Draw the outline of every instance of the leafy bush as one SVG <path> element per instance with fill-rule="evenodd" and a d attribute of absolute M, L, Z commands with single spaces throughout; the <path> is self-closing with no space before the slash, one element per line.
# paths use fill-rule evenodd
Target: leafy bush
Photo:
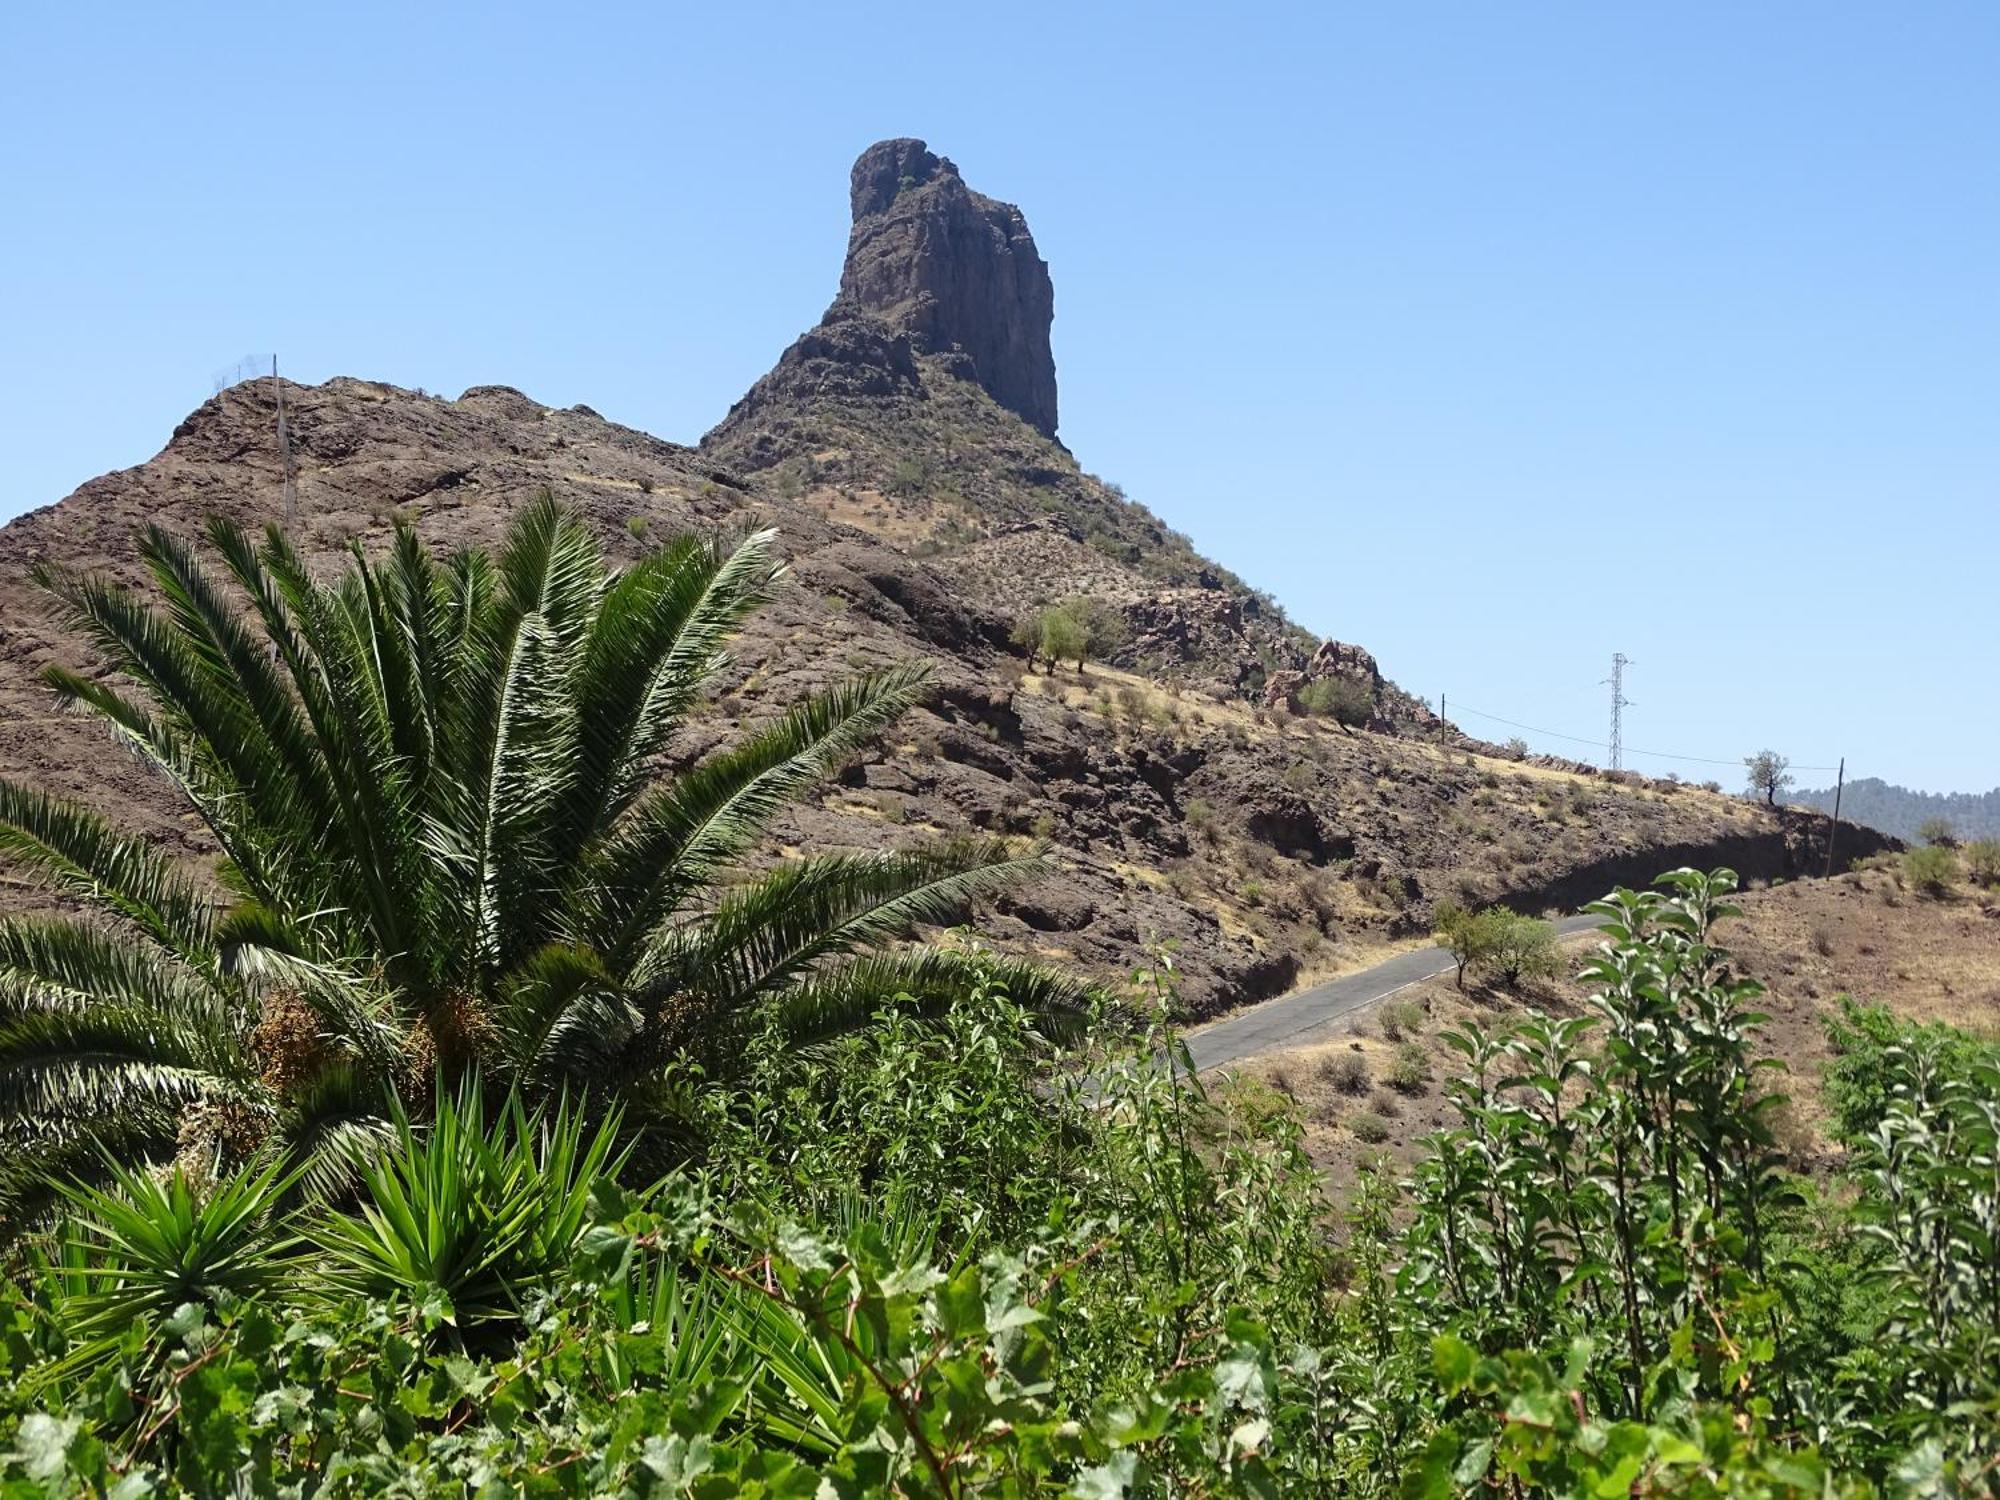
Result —
<path fill-rule="evenodd" d="M 1953 849 L 1939 845 L 1926 845 L 1905 850 L 1902 862 L 1902 872 L 1909 884 L 1920 893 L 1935 898 L 1947 895 L 1959 876 L 1958 860 Z"/>
<path fill-rule="evenodd" d="M 1365 727 L 1375 716 L 1375 700 L 1371 685 L 1345 673 L 1311 680 L 1298 693 L 1299 706 L 1308 714 L 1330 718 L 1346 729 Z"/>
<path fill-rule="evenodd" d="M 1393 998 L 1382 1003 L 1377 1012 L 1383 1036 L 1391 1041 L 1401 1041 L 1405 1035 L 1419 1031 L 1425 1019 L 1424 1009 L 1420 1001 Z"/>
<path fill-rule="evenodd" d="M 1548 977 L 1559 967 L 1555 928 L 1549 923 L 1496 907 L 1471 912 L 1453 902 L 1439 905 L 1434 918 L 1434 934 L 1455 960 L 1458 986 L 1462 989 L 1468 972 L 1490 972 L 1512 988 L 1524 978 Z"/>
<path fill-rule="evenodd" d="M 1503 913 L 1498 925 L 1490 962 L 1496 973 L 1511 989 L 1525 978 L 1544 978 L 1555 974 L 1559 967 L 1555 927 L 1546 921 L 1513 913 Z"/>
<path fill-rule="evenodd" d="M 2000 885 L 2000 839 L 1989 838 L 1972 841 L 1966 844 L 1963 851 L 1968 872 L 1975 881 L 1989 887 Z"/>
<path fill-rule="evenodd" d="M 1064 660 L 1073 661 L 1080 673 L 1087 658 L 1105 659 L 1117 651 L 1129 637 L 1129 629 L 1122 613 L 1106 602 L 1082 595 L 1040 609 L 1017 623 L 1011 640 L 1028 655 L 1031 665 L 1038 658 L 1046 661 L 1053 672 Z"/>
<path fill-rule="evenodd" d="M 1379 1113 L 1360 1109 L 1349 1115 L 1346 1122 L 1349 1129 L 1356 1139 L 1364 1144 L 1375 1145 L 1384 1143 L 1390 1138 L 1390 1125 Z"/>
<path fill-rule="evenodd" d="M 1957 841 L 1954 827 L 1949 819 L 1941 816 L 1932 816 L 1922 821 L 1918 830 L 1918 836 L 1927 845 L 1950 848 L 1956 846 Z"/>
<path fill-rule="evenodd" d="M 1826 1022 L 1827 1039 L 1835 1055 L 1824 1071 L 1825 1094 L 1842 1138 L 1853 1140 L 1872 1135 L 1912 1071 L 1952 1084 L 1973 1082 L 1983 1070 L 2000 1066 L 2000 1044 L 1977 1039 L 1946 1025 L 1905 1020 L 1881 1005 L 1863 1005 L 1843 995 L 1838 1013 Z"/>
<path fill-rule="evenodd" d="M 1389 1068 L 1386 1080 L 1391 1088 L 1405 1094 L 1419 1093 L 1427 1086 L 1430 1078 L 1430 1060 L 1428 1052 L 1420 1043 L 1406 1042 L 1397 1047 Z"/>

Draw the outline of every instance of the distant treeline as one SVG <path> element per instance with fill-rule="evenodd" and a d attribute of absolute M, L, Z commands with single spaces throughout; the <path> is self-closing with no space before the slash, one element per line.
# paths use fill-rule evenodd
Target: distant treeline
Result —
<path fill-rule="evenodd" d="M 1927 793 L 1889 784 L 1876 777 L 1848 782 L 1841 797 L 1841 817 L 1908 841 L 1917 841 L 1927 821 L 1942 818 L 1950 825 L 1952 835 L 1961 840 L 2000 837 L 2000 787 L 1984 793 Z M 1828 811 L 1833 808 L 1835 792 L 1829 789 L 1792 793 L 1788 800 Z"/>

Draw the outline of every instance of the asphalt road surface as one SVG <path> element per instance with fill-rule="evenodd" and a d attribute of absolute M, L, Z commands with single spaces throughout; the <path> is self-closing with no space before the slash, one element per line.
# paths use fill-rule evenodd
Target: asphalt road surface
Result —
<path fill-rule="evenodd" d="M 1197 1071 L 1205 1071 L 1286 1046 L 1326 1039 L 1347 1017 L 1414 984 L 1452 970 L 1454 962 L 1444 948 L 1432 947 L 1400 954 L 1366 970 L 1342 976 L 1251 1007 L 1183 1035 Z M 1603 919 L 1587 915 L 1566 917 L 1555 924 L 1561 937 L 1592 931 Z"/>

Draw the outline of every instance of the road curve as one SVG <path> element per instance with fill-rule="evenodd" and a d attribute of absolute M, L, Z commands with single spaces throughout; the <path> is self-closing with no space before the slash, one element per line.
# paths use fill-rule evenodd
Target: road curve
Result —
<path fill-rule="evenodd" d="M 1452 969 L 1453 961 L 1444 948 L 1430 947 L 1396 955 L 1368 969 L 1334 978 L 1243 1010 L 1183 1035 L 1197 1071 L 1204 1072 L 1284 1046 L 1322 1040 L 1343 1020 L 1398 991 Z M 1555 924 L 1558 934 L 1565 937 L 1592 931 L 1603 919 L 1584 915 L 1564 918 Z"/>

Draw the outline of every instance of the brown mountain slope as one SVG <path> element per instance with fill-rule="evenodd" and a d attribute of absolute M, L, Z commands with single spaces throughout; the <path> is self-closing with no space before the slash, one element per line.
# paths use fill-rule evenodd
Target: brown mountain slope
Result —
<path fill-rule="evenodd" d="M 981 916 L 996 943 L 1110 975 L 1127 969 L 1152 941 L 1177 942 L 1189 1006 L 1198 1014 L 1274 994 L 1423 928 L 1437 898 L 1573 902 L 1671 863 L 1732 863 L 1749 875 L 1792 873 L 1818 860 L 1825 823 L 1692 789 L 1494 759 L 1382 681 L 1366 651 L 1318 645 L 1139 507 L 1083 473 L 1050 434 L 1055 414 L 1038 259 L 1018 212 L 969 193 L 949 166 L 907 141 L 870 149 L 857 169 L 855 254 L 830 313 L 695 451 L 494 386 L 449 401 L 356 379 L 287 389 L 304 545 L 329 568 L 348 544 L 381 545 L 399 511 L 441 546 L 492 541 L 512 509 L 545 487 L 589 516 L 618 557 L 685 527 L 780 526 L 796 578 L 741 641 L 735 678 L 698 736 L 710 740 L 851 668 L 922 654 L 938 664 L 936 700 L 781 830 L 794 846 L 862 846 L 978 828 L 1051 843 L 1064 873 Z M 252 522 L 277 518 L 282 487 L 270 382 L 232 387 L 193 413 L 153 461 L 99 479 L 0 530 L 0 771 L 93 799 L 150 837 L 202 853 L 192 822 L 90 724 L 58 715 L 35 675 L 47 662 L 88 663 L 87 651 L 51 624 L 26 573 L 40 559 L 137 578 L 133 531 L 148 519 L 191 533 L 209 511 Z M 1131 638 L 1113 666 L 1035 675 L 1007 640 L 1027 604 L 1082 592 L 1123 612 Z M 1375 731 L 1349 733 L 1283 709 L 1306 672 L 1355 676 L 1373 693 Z"/>

